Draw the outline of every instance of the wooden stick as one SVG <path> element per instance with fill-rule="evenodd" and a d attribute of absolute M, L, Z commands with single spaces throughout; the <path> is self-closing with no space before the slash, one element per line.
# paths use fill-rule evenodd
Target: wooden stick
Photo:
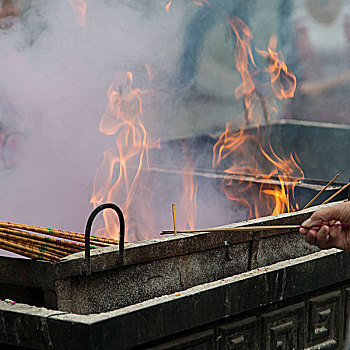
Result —
<path fill-rule="evenodd" d="M 177 233 L 186 233 L 205 232 L 234 232 L 239 231 L 237 232 L 248 231 L 261 231 L 266 230 L 287 229 L 298 229 L 302 226 L 298 225 L 271 225 L 269 226 L 245 226 L 241 227 L 223 228 L 211 228 L 207 229 L 185 230 L 178 230 Z M 174 234 L 174 231 L 168 230 L 163 230 L 161 234 Z"/>
<path fill-rule="evenodd" d="M 56 261 L 68 255 L 67 253 L 63 252 L 59 252 L 59 253 L 51 251 L 48 247 L 42 245 L 38 245 L 34 243 L 26 241 L 15 239 L 10 239 L 6 238 L 4 241 L 2 237 L 0 237 L 0 238 L 4 244 L 13 245 L 17 245 L 32 252 L 37 255 L 36 258 L 40 259 L 44 258 L 48 258 L 44 260 Z"/>
<path fill-rule="evenodd" d="M 62 240 L 53 238 L 49 236 L 45 236 L 31 233 L 26 231 L 21 231 L 16 229 L 4 228 L 0 228 L 0 232 L 22 237 L 27 237 L 44 243 L 49 245 L 50 246 L 59 248 L 72 253 L 82 251 L 84 250 L 84 244 L 79 243 L 75 242 L 67 241 Z M 95 248 L 95 246 L 91 246 L 91 248 Z"/>
<path fill-rule="evenodd" d="M 0 238 L 6 239 L 5 240 L 27 245 L 29 247 L 35 247 L 41 251 L 46 251 L 51 254 L 51 253 L 58 256 L 62 257 L 66 256 L 70 254 L 70 252 L 63 250 L 59 248 L 50 246 L 49 243 L 51 242 L 43 242 L 35 240 L 31 238 L 20 236 L 13 235 L 6 233 L 0 232 Z"/>
<path fill-rule="evenodd" d="M 173 220 L 174 232 L 175 236 L 177 234 L 176 223 L 175 208 L 175 204 L 172 204 L 172 208 Z"/>
<path fill-rule="evenodd" d="M 330 201 L 340 193 L 344 190 L 350 186 L 350 182 L 344 186 L 331 196 L 325 201 L 321 204 L 325 204 L 329 202 Z"/>
<path fill-rule="evenodd" d="M 64 238 L 81 242 L 85 242 L 85 235 L 81 233 L 56 229 L 47 228 L 43 227 L 11 222 L 0 221 L 0 227 L 9 228 L 15 228 L 23 230 L 35 232 L 48 235 Z M 91 241 L 94 241 L 95 245 L 103 246 L 110 245 L 115 245 L 119 244 L 119 241 L 106 238 L 102 237 L 99 237 L 91 235 Z"/>
<path fill-rule="evenodd" d="M 15 253 L 19 255 L 20 255 L 24 256 L 28 258 L 34 259 L 38 256 L 33 253 L 26 252 L 25 250 L 18 248 L 11 247 L 4 244 L 0 242 L 0 249 L 1 249 Z"/>
<path fill-rule="evenodd" d="M 316 196 L 315 196 L 305 205 L 303 209 L 305 209 L 307 208 L 320 196 L 329 186 L 331 184 L 339 177 L 339 174 L 336 175 L 336 176 L 325 185 L 321 191 L 316 194 Z"/>
<path fill-rule="evenodd" d="M 0 238 L 0 243 L 3 245 L 8 247 L 13 248 L 19 249 L 28 253 L 34 254 L 34 258 L 38 259 L 42 259 L 52 261 L 57 261 L 61 258 L 58 256 L 41 251 L 39 249 L 28 247 L 27 245 L 15 243 L 11 241 Z"/>

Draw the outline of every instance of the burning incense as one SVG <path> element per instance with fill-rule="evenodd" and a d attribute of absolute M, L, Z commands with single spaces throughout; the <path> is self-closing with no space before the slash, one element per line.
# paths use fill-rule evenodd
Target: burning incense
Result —
<path fill-rule="evenodd" d="M 310 201 L 305 205 L 303 209 L 306 209 L 307 208 L 320 196 L 329 186 L 331 184 L 339 177 L 339 174 L 337 174 L 334 178 L 327 183 L 320 192 L 318 192 L 316 196 L 311 199 L 311 201 Z"/>
<path fill-rule="evenodd" d="M 344 190 L 350 186 L 350 181 L 349 183 L 345 185 L 335 193 L 331 196 L 325 201 L 321 204 L 325 204 L 329 202 L 330 201 L 340 193 Z"/>
<path fill-rule="evenodd" d="M 0 227 L 5 228 L 16 228 L 22 230 L 30 231 L 43 234 L 81 242 L 85 242 L 85 234 L 75 232 L 49 228 L 24 224 L 9 222 L 4 221 L 0 221 Z M 94 244 L 101 247 L 109 245 L 118 245 L 119 241 L 102 237 L 99 237 L 91 235 L 91 241 L 94 241 Z"/>
<path fill-rule="evenodd" d="M 175 208 L 175 204 L 172 204 L 172 208 L 173 220 L 174 232 L 175 236 L 177 234 L 176 223 Z"/>

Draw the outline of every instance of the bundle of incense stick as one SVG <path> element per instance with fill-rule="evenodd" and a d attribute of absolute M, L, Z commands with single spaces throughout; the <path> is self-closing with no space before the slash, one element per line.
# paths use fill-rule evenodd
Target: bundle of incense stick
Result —
<path fill-rule="evenodd" d="M 0 248 L 32 259 L 41 259 L 51 261 L 56 261 L 70 254 L 85 250 L 85 234 L 74 232 L 42 227 L 4 221 L 0 221 Z M 91 235 L 90 239 L 91 243 L 90 248 L 103 247 L 120 243 L 116 240 Z"/>

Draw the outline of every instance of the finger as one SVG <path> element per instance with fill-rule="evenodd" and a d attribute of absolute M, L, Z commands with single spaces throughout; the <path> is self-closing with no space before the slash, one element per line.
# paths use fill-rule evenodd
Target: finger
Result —
<path fill-rule="evenodd" d="M 313 227 L 309 229 L 310 228 L 302 227 L 300 229 L 299 227 L 299 232 L 304 235 L 307 235 L 310 229 L 313 230 L 315 232 L 316 232 L 321 228 L 319 227 Z"/>
<path fill-rule="evenodd" d="M 330 227 L 330 231 L 329 236 L 330 236 L 330 240 L 336 242 L 339 240 L 341 233 L 342 228 L 341 226 L 341 222 L 339 221 L 335 221 L 333 225 L 335 226 Z"/>
<path fill-rule="evenodd" d="M 335 219 L 340 219 L 341 214 L 343 210 L 342 208 L 343 208 L 341 204 L 337 205 L 330 208 L 324 208 L 316 211 L 312 214 L 310 218 L 312 222 L 316 222 L 323 221 L 321 222 L 317 224 L 323 224 L 321 223 L 324 222 L 328 222 Z"/>
<path fill-rule="evenodd" d="M 321 225 L 323 222 L 324 221 L 320 218 L 313 219 L 312 216 L 311 217 L 307 219 L 307 220 L 303 222 L 301 226 L 303 226 L 303 228 L 310 228 L 314 226 Z"/>
<path fill-rule="evenodd" d="M 300 228 L 299 231 L 302 235 L 306 235 L 309 230 L 305 228 Z"/>
<path fill-rule="evenodd" d="M 308 244 L 316 246 L 317 244 L 315 237 L 310 236 L 306 236 L 305 239 Z"/>
<path fill-rule="evenodd" d="M 316 245 L 316 231 L 312 230 L 309 230 L 306 235 L 305 238 L 305 239 L 308 243 L 312 245 Z"/>
<path fill-rule="evenodd" d="M 324 249 L 328 248 L 329 236 L 330 230 L 329 226 L 325 225 L 324 224 L 316 234 L 316 237 L 317 245 L 320 249 Z"/>

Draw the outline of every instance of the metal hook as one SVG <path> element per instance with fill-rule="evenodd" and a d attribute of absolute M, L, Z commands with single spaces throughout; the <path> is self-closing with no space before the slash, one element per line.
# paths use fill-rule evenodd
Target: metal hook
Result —
<path fill-rule="evenodd" d="M 125 223 L 124 216 L 121 209 L 116 205 L 112 203 L 105 203 L 95 208 L 88 218 L 85 231 L 85 251 L 86 271 L 87 275 L 91 275 L 91 269 L 90 246 L 90 239 L 91 229 L 93 221 L 99 212 L 103 211 L 105 209 L 109 208 L 115 210 L 118 215 L 120 228 L 119 251 L 119 264 L 123 264 L 124 249 L 125 233 Z"/>

